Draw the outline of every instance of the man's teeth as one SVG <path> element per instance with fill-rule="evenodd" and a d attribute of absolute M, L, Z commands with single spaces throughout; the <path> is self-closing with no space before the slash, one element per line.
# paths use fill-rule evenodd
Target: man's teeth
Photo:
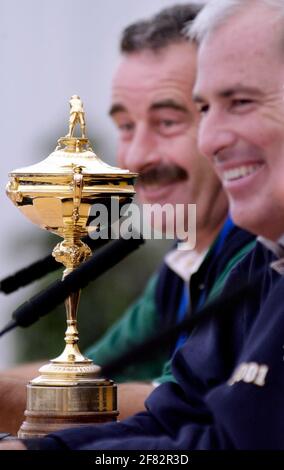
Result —
<path fill-rule="evenodd" d="M 224 181 L 231 181 L 243 178 L 255 172 L 259 169 L 261 165 L 259 164 L 254 164 L 256 165 L 244 166 L 243 166 L 229 170 L 224 172 L 223 177 Z"/>

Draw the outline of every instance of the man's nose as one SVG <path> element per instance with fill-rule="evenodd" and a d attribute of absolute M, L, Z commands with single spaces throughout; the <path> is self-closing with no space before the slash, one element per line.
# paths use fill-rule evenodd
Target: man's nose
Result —
<path fill-rule="evenodd" d="M 154 164 L 157 159 L 156 144 L 156 140 L 154 135 L 149 126 L 143 123 L 141 123 L 136 125 L 133 137 L 129 146 L 126 151 L 124 160 L 125 162 L 125 166 L 131 170 L 131 171 L 138 172 L 147 165 Z"/>
<path fill-rule="evenodd" d="M 237 138 L 236 133 L 233 128 L 228 121 L 224 118 L 220 119 L 217 115 L 211 114 L 213 115 L 205 115 L 200 123 L 198 134 L 198 146 L 200 153 L 201 153 L 210 159 L 214 159 L 218 154 L 219 152 L 235 145 Z"/>

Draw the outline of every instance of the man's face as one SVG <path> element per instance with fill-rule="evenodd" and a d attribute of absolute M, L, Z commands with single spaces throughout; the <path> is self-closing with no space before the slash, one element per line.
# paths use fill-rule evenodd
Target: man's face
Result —
<path fill-rule="evenodd" d="M 192 99 L 192 88 L 194 83 L 196 68 L 196 51 L 194 46 L 185 41 L 178 44 L 174 44 L 157 52 L 146 51 L 129 54 L 123 57 L 113 80 L 111 115 L 118 129 L 119 134 L 118 151 L 118 164 L 140 174 L 136 189 L 141 202 L 152 204 L 157 203 L 162 205 L 167 203 L 182 204 L 196 203 L 198 217 L 204 217 L 205 207 L 214 204 L 215 197 L 221 190 L 220 184 L 208 162 L 197 153 L 197 129 L 199 117 Z"/>
<path fill-rule="evenodd" d="M 210 158 L 229 196 L 230 210 L 236 223 L 258 234 L 277 239 L 284 231 L 284 46 L 281 52 L 281 37 L 284 38 L 280 22 L 276 22 L 277 12 L 259 5 L 257 1 L 252 7 L 228 20 L 226 24 L 217 29 L 205 38 L 199 49 L 197 81 L 194 90 L 194 98 L 198 105 L 202 116 L 199 131 L 199 150 Z"/>

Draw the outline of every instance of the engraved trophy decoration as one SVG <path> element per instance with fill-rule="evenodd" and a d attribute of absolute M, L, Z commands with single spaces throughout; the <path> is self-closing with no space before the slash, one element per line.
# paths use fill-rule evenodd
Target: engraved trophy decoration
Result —
<path fill-rule="evenodd" d="M 70 110 L 69 131 L 66 137 L 59 138 L 56 150 L 40 163 L 13 171 L 9 175 L 9 182 L 7 186 L 7 195 L 22 213 L 33 223 L 62 237 L 63 241 L 54 248 L 53 255 L 57 261 L 62 263 L 65 267 L 63 279 L 91 255 L 91 249 L 80 239 L 96 228 L 92 224 L 92 205 L 98 202 L 110 206 L 111 198 L 116 198 L 120 205 L 130 203 L 134 195 L 134 182 L 137 175 L 125 170 L 110 166 L 99 159 L 93 151 L 86 135 L 85 116 L 82 102 L 79 96 L 73 95 L 70 101 Z M 40 376 L 32 380 L 27 386 L 27 408 L 25 412 L 25 420 L 18 433 L 20 438 L 39 437 L 58 429 L 116 420 L 117 413 L 116 387 L 113 381 L 98 377 L 100 368 L 80 353 L 78 346 L 77 311 L 81 292 L 75 292 L 66 301 L 67 329 L 65 335 L 65 349 L 61 355 L 39 369 Z M 81 129 L 81 137 L 74 136 L 74 130 L 78 123 Z"/>

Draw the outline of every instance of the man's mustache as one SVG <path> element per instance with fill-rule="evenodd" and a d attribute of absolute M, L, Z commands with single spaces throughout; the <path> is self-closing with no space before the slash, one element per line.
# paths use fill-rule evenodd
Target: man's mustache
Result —
<path fill-rule="evenodd" d="M 177 165 L 166 165 L 162 165 L 153 166 L 143 170 L 139 175 L 138 180 L 138 185 L 146 185 L 168 184 L 186 180 L 188 177 L 188 173 L 182 168 Z"/>

